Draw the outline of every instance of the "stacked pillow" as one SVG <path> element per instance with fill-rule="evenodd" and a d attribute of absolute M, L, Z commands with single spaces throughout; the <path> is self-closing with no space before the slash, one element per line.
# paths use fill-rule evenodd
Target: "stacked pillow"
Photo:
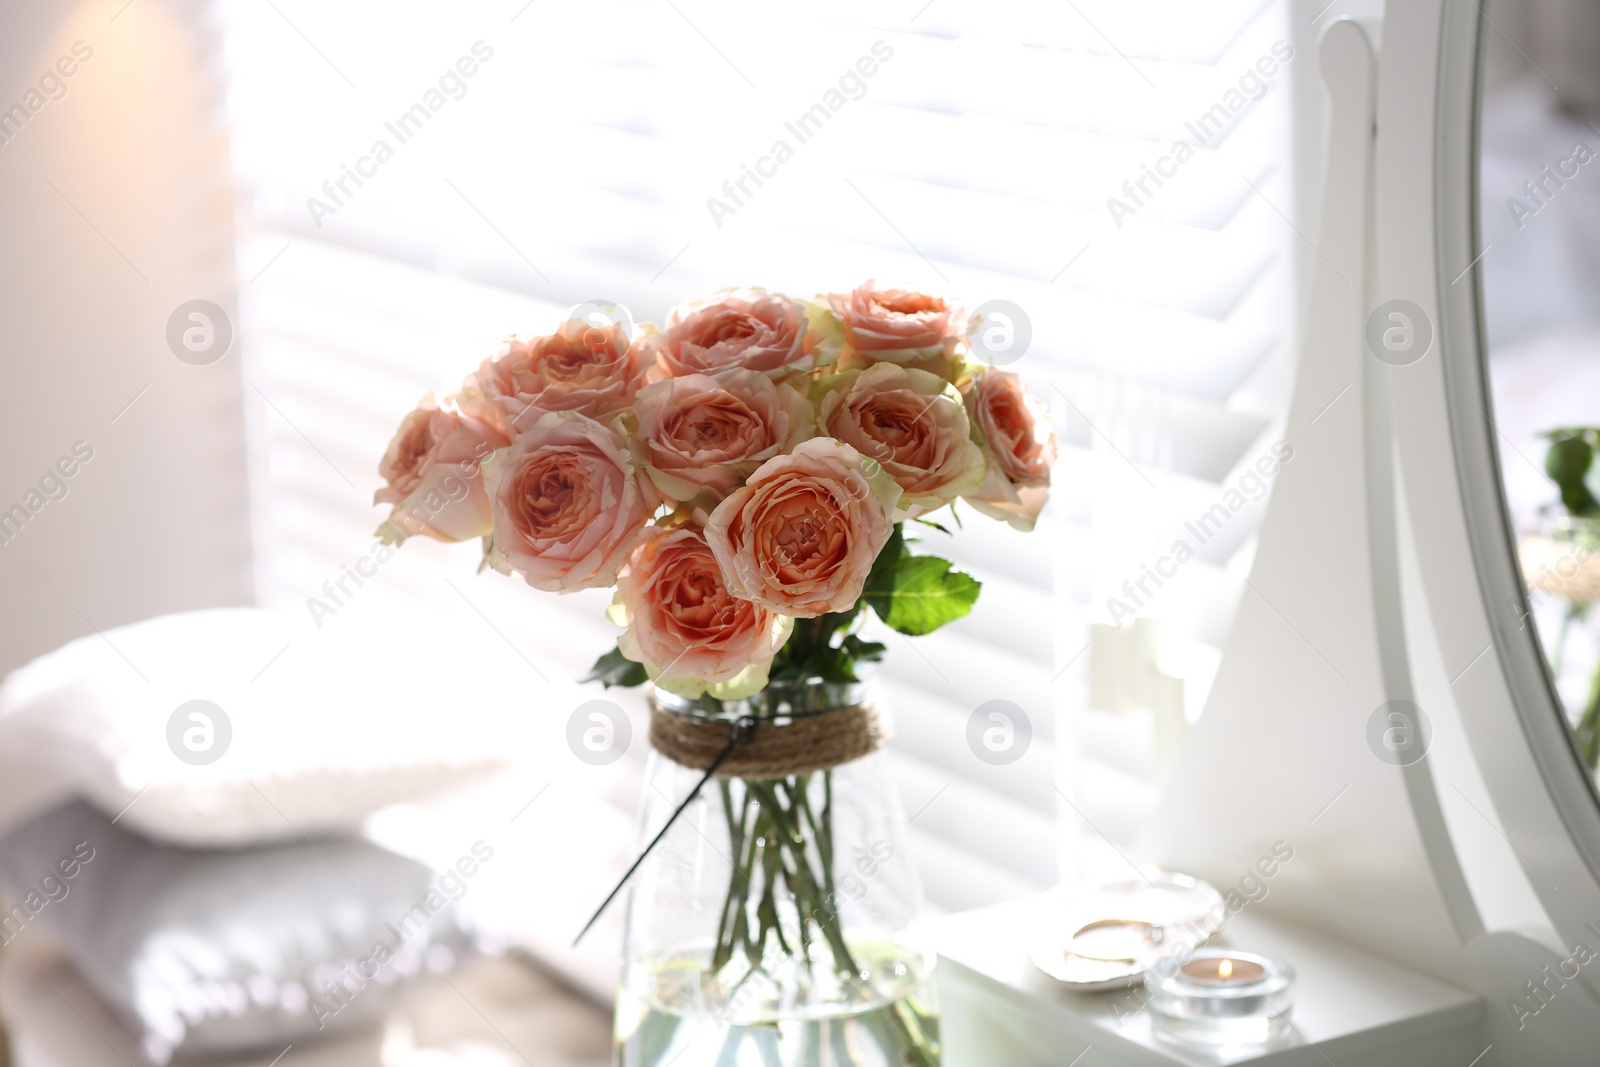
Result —
<path fill-rule="evenodd" d="M 452 970 L 462 959 L 491 947 L 467 928 L 451 906 L 450 878 L 360 838 L 284 844 L 234 851 L 186 849 L 152 843 L 113 824 L 103 812 L 77 801 L 29 822 L 0 841 L 0 878 L 18 890 L 18 902 L 1 920 L 7 941 L 24 936 L 35 922 L 50 928 L 85 981 L 142 1036 L 147 1057 L 159 1064 L 176 1053 L 213 1056 L 280 1047 L 311 1036 L 344 1030 L 382 1015 L 414 979 Z"/>
<path fill-rule="evenodd" d="M 357 1025 L 384 1011 L 407 984 L 501 941 L 469 926 L 454 903 L 471 871 L 436 872 L 358 836 L 363 821 L 382 807 L 482 781 L 505 767 L 490 721 L 475 721 L 474 712 L 495 706 L 491 684 L 466 668 L 477 652 L 469 641 L 366 631 L 332 634 L 261 609 L 227 609 L 164 617 L 79 640 L 14 672 L 0 688 L 0 783 L 8 766 L 26 766 L 49 785 L 41 799 L 57 805 L 14 826 L 0 843 L 1 942 L 28 935 L 32 926 L 50 928 L 79 972 L 144 1038 L 146 1054 L 158 1064 L 179 1052 L 216 1056 L 273 1046 Z M 463 841 L 459 865 L 473 868 L 493 857 L 488 845 Z"/>
<path fill-rule="evenodd" d="M 302 617 L 259 609 L 235 608 L 172 615 L 82 638 L 15 671 L 0 685 L 0 760 L 46 772 L 60 799 L 78 795 L 149 837 L 182 845 L 233 846 L 357 831 L 367 815 L 384 806 L 474 782 L 506 765 L 484 711 L 505 704 L 487 674 L 475 668 L 482 655 L 475 641 L 462 635 L 405 628 L 314 627 Z"/>

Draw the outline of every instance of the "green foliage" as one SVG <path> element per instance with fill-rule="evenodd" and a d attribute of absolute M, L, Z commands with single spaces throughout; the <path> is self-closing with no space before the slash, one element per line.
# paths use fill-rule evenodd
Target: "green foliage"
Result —
<path fill-rule="evenodd" d="M 1545 457 L 1545 472 L 1558 487 L 1563 505 L 1572 516 L 1600 516 L 1600 467 L 1594 463 L 1595 453 L 1600 450 L 1600 430 L 1592 428 L 1566 428 L 1549 431 L 1545 435 L 1551 442 Z"/>
<path fill-rule="evenodd" d="M 623 656 L 620 649 L 614 647 L 596 661 L 588 674 L 581 678 L 580 682 L 600 681 L 607 689 L 614 686 L 627 687 L 635 687 L 643 684 L 649 679 L 644 666 Z"/>
<path fill-rule="evenodd" d="M 791 636 L 774 661 L 769 680 L 778 683 L 794 683 L 816 678 L 831 683 L 848 683 L 860 680 L 855 669 L 856 663 L 877 661 L 885 650 L 881 644 L 864 641 L 850 631 L 858 616 L 858 609 L 843 613 L 828 613 L 813 619 L 796 619 Z"/>
<path fill-rule="evenodd" d="M 954 568 L 950 561 L 938 557 L 911 555 L 901 529 L 898 527 L 876 562 L 869 577 L 863 598 L 886 624 L 897 631 L 912 636 L 924 635 L 971 612 L 982 585 L 969 574 Z"/>

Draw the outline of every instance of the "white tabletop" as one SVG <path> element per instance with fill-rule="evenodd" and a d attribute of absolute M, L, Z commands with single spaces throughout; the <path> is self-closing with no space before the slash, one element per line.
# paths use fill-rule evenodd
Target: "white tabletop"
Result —
<path fill-rule="evenodd" d="M 1289 1036 L 1274 1046 L 1215 1055 L 1175 1046 L 1156 1037 L 1139 988 L 1117 992 L 1076 993 L 1040 972 L 1026 959 L 1030 939 L 1049 927 L 1048 910 L 1058 898 L 1047 894 L 941 919 L 936 925 L 942 1006 L 948 1016 L 958 1000 L 972 1001 L 962 1018 L 989 1017 L 983 1026 L 1007 1027 L 997 1010 L 1037 1027 L 1040 1046 L 1064 1051 L 1063 1064 L 1079 1049 L 1093 1046 L 1099 1057 L 1089 1062 L 1174 1067 L 1245 1065 L 1261 1067 L 1303 1063 L 1346 1062 L 1383 1063 L 1382 1050 L 1466 1049 L 1475 1042 L 1484 1007 L 1480 997 L 1349 945 L 1274 920 L 1249 907 L 1232 918 L 1218 945 L 1258 953 L 1288 962 L 1297 971 Z M 947 1065 L 966 1067 L 968 1044 L 984 1051 L 999 1033 L 967 1032 L 959 1022 Z M 1463 1065 L 1482 1047 L 1481 1043 L 1468 1052 Z M 1022 1067 L 1022 1057 L 1016 1057 L 1011 1067 Z"/>

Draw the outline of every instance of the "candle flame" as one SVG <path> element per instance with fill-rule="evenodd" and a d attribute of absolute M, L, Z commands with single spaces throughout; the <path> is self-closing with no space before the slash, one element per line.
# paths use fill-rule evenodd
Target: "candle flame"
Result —
<path fill-rule="evenodd" d="M 1221 979 L 1227 979 L 1231 977 L 1233 967 L 1231 959 L 1226 959 L 1221 960 L 1218 966 L 1218 977 Z"/>

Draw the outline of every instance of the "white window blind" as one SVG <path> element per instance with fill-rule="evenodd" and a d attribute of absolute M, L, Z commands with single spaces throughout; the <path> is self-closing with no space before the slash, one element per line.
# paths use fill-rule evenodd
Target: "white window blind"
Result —
<path fill-rule="evenodd" d="M 1080 868 L 1117 866 L 1159 784 L 1120 753 L 1116 725 L 1085 712 L 1086 622 L 1109 622 L 1105 601 L 1170 547 L 1185 522 L 1206 512 L 1269 445 L 1284 397 L 1282 358 L 1293 300 L 1287 82 L 1311 74 L 1309 56 L 1260 64 L 1288 34 L 1285 4 L 1264 0 L 1043 3 L 824 3 L 752 5 L 675 0 L 429 5 L 223 2 L 234 159 L 244 187 L 242 324 L 256 452 L 261 590 L 276 604 L 300 605 L 372 546 L 374 465 L 397 421 L 428 388 L 450 390 L 499 338 L 594 297 L 614 300 L 657 322 L 672 304 L 734 284 L 758 284 L 804 296 L 877 277 L 980 301 L 1005 298 L 1027 310 L 1034 340 L 1016 367 L 1048 403 L 1064 444 L 1050 513 L 1031 536 L 972 515 L 954 540 L 927 539 L 986 583 L 974 615 L 915 643 L 893 636 L 885 675 L 899 730 L 893 752 L 934 907 L 975 907 L 1057 881 L 1065 794 L 1091 823 Z M 635 743 L 625 761 L 601 770 L 578 764 L 564 747 L 566 716 L 591 693 L 570 682 L 614 639 L 601 592 L 557 599 L 495 575 L 473 576 L 476 548 L 410 543 L 325 624 L 353 624 L 366 612 L 482 631 L 486 669 L 503 673 L 530 786 L 547 788 L 516 822 L 571 890 L 552 938 L 567 937 L 627 854 L 645 747 L 636 696 L 608 694 L 634 711 Z M 1167 670 L 1184 675 L 1197 708 L 1236 603 L 1260 505 L 1249 503 L 1139 611 L 1165 619 Z M 967 747 L 967 720 L 979 705 L 1000 698 L 1024 708 L 1034 733 L 1027 755 L 1004 768 L 981 763 Z M 1057 720 L 1083 722 L 1075 755 Z"/>

